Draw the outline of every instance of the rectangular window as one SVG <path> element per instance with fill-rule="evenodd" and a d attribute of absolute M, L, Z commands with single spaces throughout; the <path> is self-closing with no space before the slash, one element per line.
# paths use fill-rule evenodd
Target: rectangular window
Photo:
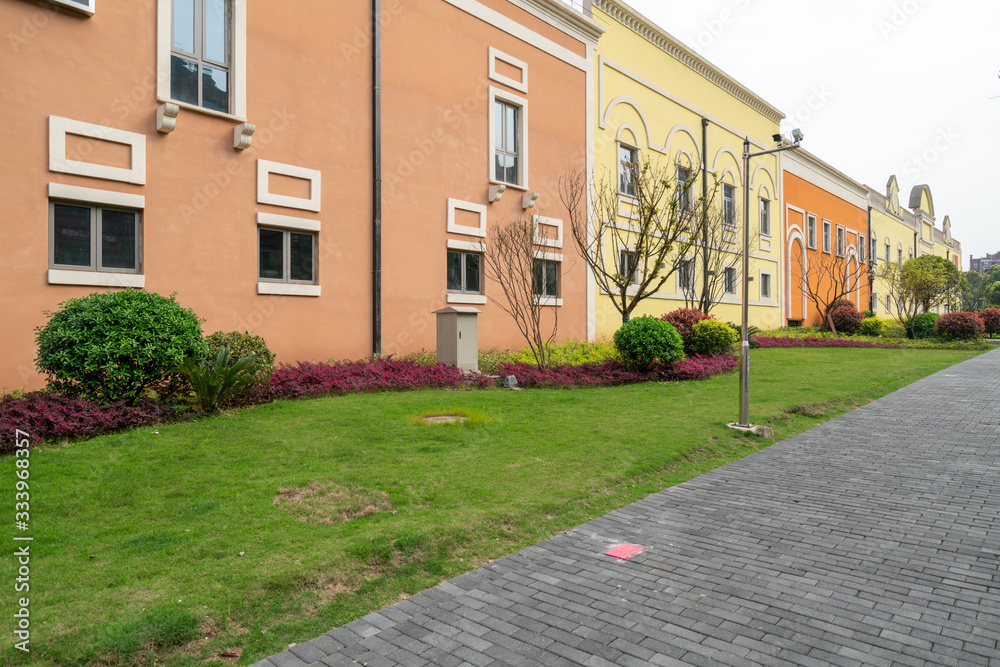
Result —
<path fill-rule="evenodd" d="M 761 197 L 760 202 L 760 234 L 763 236 L 771 236 L 770 217 L 770 201 Z"/>
<path fill-rule="evenodd" d="M 634 148 L 619 143 L 619 164 L 618 168 L 619 182 L 619 193 L 627 196 L 634 197 L 636 193 L 636 179 L 638 175 L 638 150 Z"/>
<path fill-rule="evenodd" d="M 533 265 L 533 294 L 537 296 L 558 298 L 559 284 L 559 276 L 560 262 L 540 259 L 535 259 Z"/>
<path fill-rule="evenodd" d="M 310 284 L 316 284 L 316 260 L 317 234 L 308 232 L 260 227 L 258 231 L 258 277 L 259 281 Z"/>
<path fill-rule="evenodd" d="M 723 222 L 725 226 L 732 228 L 736 227 L 735 187 L 727 184 L 723 184 Z"/>
<path fill-rule="evenodd" d="M 51 201 L 50 206 L 50 268 L 56 268 L 103 272 L 126 273 L 140 273 L 140 256 L 141 212 L 134 210 L 127 210 L 65 202 Z"/>
<path fill-rule="evenodd" d="M 837 256 L 841 257 L 845 257 L 845 228 L 838 226 L 837 229 Z"/>
<path fill-rule="evenodd" d="M 885 298 L 885 305 L 886 311 L 887 313 L 891 313 L 891 294 L 887 294 Z"/>
<path fill-rule="evenodd" d="M 828 221 L 823 221 L 823 252 L 827 253 L 831 252 L 831 223 Z"/>
<path fill-rule="evenodd" d="M 694 285 L 693 277 L 694 277 L 694 260 L 687 260 L 681 262 L 679 266 L 678 277 L 678 286 L 680 290 L 688 290 L 693 289 Z"/>
<path fill-rule="evenodd" d="M 449 250 L 447 254 L 447 291 L 456 292 L 482 294 L 482 255 L 478 253 Z"/>
<path fill-rule="evenodd" d="M 505 183 L 516 185 L 520 184 L 521 127 L 520 122 L 521 111 L 519 107 L 497 98 L 494 103 L 495 180 Z"/>
<path fill-rule="evenodd" d="M 678 165 L 676 177 L 676 186 L 678 189 L 678 194 L 677 199 L 679 208 L 683 210 L 687 210 L 691 208 L 691 196 L 690 189 L 693 184 L 692 179 L 692 170 Z"/>
<path fill-rule="evenodd" d="M 879 298 L 877 292 L 872 292 L 872 309 L 873 313 L 877 313 L 879 308 Z"/>
<path fill-rule="evenodd" d="M 859 245 L 858 252 L 859 262 L 863 264 L 866 262 L 867 254 L 866 239 L 865 235 L 859 235 Z"/>
<path fill-rule="evenodd" d="M 736 269 L 728 266 L 724 271 L 724 289 L 727 294 L 736 294 Z"/>
<path fill-rule="evenodd" d="M 771 281 L 771 275 L 767 273 L 760 273 L 760 300 L 769 300 L 772 298 Z"/>
<path fill-rule="evenodd" d="M 230 0 L 173 0 L 170 65 L 170 95 L 172 99 L 214 111 L 229 113 L 231 106 L 231 83 L 230 79 L 231 59 L 231 36 L 232 22 Z"/>
<path fill-rule="evenodd" d="M 808 230 L 807 233 L 807 244 L 809 248 L 814 249 L 816 248 L 817 232 L 816 226 L 817 220 L 814 215 L 809 215 L 807 223 Z"/>
<path fill-rule="evenodd" d="M 886 263 L 890 262 L 890 246 L 888 242 L 887 242 L 885 246 L 885 259 Z"/>
<path fill-rule="evenodd" d="M 902 250 L 898 248 L 897 253 L 897 262 L 901 265 L 903 262 Z"/>
<path fill-rule="evenodd" d="M 619 261 L 618 268 L 625 281 L 629 283 L 638 284 L 641 278 L 639 267 L 637 265 L 637 253 L 626 250 L 621 250 L 619 254 Z"/>

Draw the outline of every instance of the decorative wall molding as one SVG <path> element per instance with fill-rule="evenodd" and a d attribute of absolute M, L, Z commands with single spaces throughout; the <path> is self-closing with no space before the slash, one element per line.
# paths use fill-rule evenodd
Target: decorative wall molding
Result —
<path fill-rule="evenodd" d="M 528 64 L 491 46 L 489 49 L 489 78 L 494 81 L 502 84 L 527 95 L 528 91 Z M 497 72 L 496 68 L 497 60 L 521 71 L 521 80 L 519 81 L 501 74 Z"/>
<path fill-rule="evenodd" d="M 156 128 L 157 132 L 165 134 L 172 132 L 176 127 L 176 119 L 179 114 L 180 108 L 178 105 L 171 103 L 163 103 L 157 108 L 156 117 Z"/>
<path fill-rule="evenodd" d="M 319 213 L 321 209 L 321 171 L 260 159 L 258 159 L 257 199 L 258 203 L 310 211 Z M 310 199 L 277 194 L 270 192 L 269 185 L 270 174 L 278 174 L 310 181 Z"/>
<path fill-rule="evenodd" d="M 111 206 L 115 206 L 140 210 L 145 209 L 145 197 L 141 195 L 102 190 L 56 183 L 48 183 L 48 194 L 49 198 Z"/>
<path fill-rule="evenodd" d="M 250 147 L 255 130 L 255 125 L 250 123 L 243 123 L 234 127 L 234 149 L 239 150 L 244 150 Z"/>
<path fill-rule="evenodd" d="M 296 296 L 321 297 L 321 285 L 269 282 L 257 282 L 257 294 L 264 295 Z"/>
<path fill-rule="evenodd" d="M 563 248 L 564 239 L 563 234 L 564 222 L 560 219 L 550 218 L 538 215 L 532 216 L 535 224 L 535 233 L 534 244 L 542 247 Z M 543 226 L 552 227 L 556 229 L 557 237 L 554 239 L 543 237 L 539 234 L 539 227 Z"/>
<path fill-rule="evenodd" d="M 321 231 L 321 225 L 320 221 L 303 218 L 275 214 L 262 212 L 258 212 L 256 220 L 258 225 L 313 232 L 317 232 Z"/>
<path fill-rule="evenodd" d="M 447 201 L 447 216 L 446 231 L 450 233 L 485 238 L 487 234 L 487 209 L 486 205 L 449 198 Z M 460 210 L 474 213 L 479 216 L 479 223 L 478 227 L 473 227 L 455 224 L 456 212 Z"/>
<path fill-rule="evenodd" d="M 137 133 L 55 116 L 49 116 L 49 167 L 51 171 L 136 184 L 144 185 L 146 181 L 146 136 Z M 129 146 L 130 150 L 130 168 L 115 167 L 66 158 L 67 134 L 71 134 Z"/>
<path fill-rule="evenodd" d="M 142 289 L 145 285 L 145 278 L 144 274 L 128 273 L 119 273 L 73 270 L 49 269 L 47 277 L 48 284 L 57 285 L 71 285 L 105 287 L 129 287 Z"/>

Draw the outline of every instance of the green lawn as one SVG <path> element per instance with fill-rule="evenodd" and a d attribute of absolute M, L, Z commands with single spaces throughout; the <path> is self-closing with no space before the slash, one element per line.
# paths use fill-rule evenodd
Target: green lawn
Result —
<path fill-rule="evenodd" d="M 702 382 L 642 385 L 607 389 L 393 393 L 274 403 L 215 418 L 61 445 L 38 446 L 31 457 L 31 654 L 13 649 L 14 586 L 0 600 L 0 616 L 6 619 L 0 649 L 4 662 L 36 665 L 113 664 L 249 664 L 413 593 L 770 444 L 724 427 L 738 417 L 737 374 Z M 945 367 L 975 356 L 977 352 L 940 350 L 823 349 L 755 349 L 751 358 L 751 420 L 775 427 L 776 439 L 786 438 Z M 336 524 L 301 521 L 338 508 L 289 509 L 275 504 L 279 490 L 314 486 L 392 502 L 380 512 Z M 456 409 L 471 411 L 480 423 L 462 426 L 417 426 L 409 420 L 417 414 Z M 15 581 L 15 559 L 0 559 L 0 581 Z M 243 650 L 239 661 L 216 657 L 231 647 Z M 13 459 L 3 460 L 4 475 L 13 481 Z M 13 491 L 5 500 L 13 519 Z"/>

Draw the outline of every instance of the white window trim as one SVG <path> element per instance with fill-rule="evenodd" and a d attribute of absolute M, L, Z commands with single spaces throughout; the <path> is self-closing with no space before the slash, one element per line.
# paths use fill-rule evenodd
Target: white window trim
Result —
<path fill-rule="evenodd" d="M 292 283 L 264 282 L 257 282 L 257 294 L 264 295 L 296 296 L 321 297 L 321 286 Z"/>
<path fill-rule="evenodd" d="M 447 218 L 446 229 L 448 233 L 486 238 L 487 232 L 487 207 L 486 205 L 449 198 L 447 201 Z M 479 227 L 473 227 L 455 224 L 456 212 L 458 210 L 476 213 L 479 217 Z"/>
<path fill-rule="evenodd" d="M 452 293 L 448 293 L 446 299 L 448 304 L 461 304 L 484 305 L 488 304 L 488 299 L 486 295 L 460 294 Z"/>
<path fill-rule="evenodd" d="M 837 245 L 837 257 L 846 257 L 848 248 L 847 239 L 847 232 L 846 227 L 838 224 L 836 227 L 836 237 L 834 241 Z"/>
<path fill-rule="evenodd" d="M 858 234 L 858 243 L 859 247 L 858 250 L 859 264 L 866 264 L 868 260 L 869 247 L 867 243 L 868 239 L 865 234 Z"/>
<path fill-rule="evenodd" d="M 641 164 L 641 149 L 634 145 L 619 139 L 616 142 L 616 168 L 615 172 L 616 184 L 616 190 L 620 201 L 632 204 L 638 204 L 638 200 L 635 195 L 631 195 L 621 190 L 622 163 L 621 156 L 621 148 L 627 148 L 635 153 L 635 165 Z M 622 211 L 618 211 L 620 215 L 626 215 Z"/>
<path fill-rule="evenodd" d="M 833 235 L 833 225 L 832 221 L 823 218 L 822 223 L 822 238 L 818 239 L 822 244 L 822 252 L 829 254 L 833 253 L 834 242 Z M 827 230 L 829 230 L 829 235 L 827 234 Z"/>
<path fill-rule="evenodd" d="M 536 215 L 532 217 L 535 224 L 535 233 L 534 244 L 542 247 L 563 248 L 564 241 L 563 232 L 564 225 L 563 220 Z M 542 237 L 538 234 L 538 226 L 548 226 L 555 227 L 557 231 L 557 238 L 553 239 Z"/>
<path fill-rule="evenodd" d="M 767 218 L 768 228 L 768 232 L 765 234 L 762 228 L 760 232 L 762 239 L 771 239 L 773 235 L 772 230 L 773 224 L 772 205 L 772 200 L 765 196 L 766 192 L 759 196 L 759 203 L 767 202 L 768 206 L 768 214 Z M 760 217 L 760 204 L 758 210 L 758 217 Z"/>
<path fill-rule="evenodd" d="M 620 260 L 622 251 L 637 255 L 636 256 L 636 263 L 639 259 L 635 246 L 618 243 L 618 254 L 615 259 L 615 266 L 620 269 Z M 634 275 L 634 278 L 627 289 L 632 289 L 632 286 L 638 286 L 640 283 L 642 278 L 642 274 L 637 265 Z"/>
<path fill-rule="evenodd" d="M 50 198 L 82 202 L 110 206 L 140 209 L 145 209 L 145 197 L 141 195 L 102 190 L 56 183 L 48 183 L 48 194 Z"/>
<path fill-rule="evenodd" d="M 503 184 L 510 188 L 527 191 L 529 187 L 529 145 L 528 100 L 493 86 L 489 86 L 488 140 L 489 152 L 488 172 L 490 184 Z M 516 185 L 497 180 L 495 164 L 496 160 L 495 104 L 497 100 L 520 107 L 519 120 L 519 127 L 521 143 L 518 159 L 520 164 L 519 173 L 519 181 Z"/>
<path fill-rule="evenodd" d="M 759 277 L 759 301 L 771 303 L 774 299 L 775 286 L 773 272 L 769 270 L 762 270 L 758 273 L 762 276 L 768 276 L 769 280 L 770 294 L 765 297 L 762 293 L 763 280 Z"/>
<path fill-rule="evenodd" d="M 448 239 L 446 243 L 448 250 L 454 250 L 468 252 L 472 252 L 485 253 L 486 249 L 485 243 L 470 242 L 464 241 L 460 241 Z"/>
<path fill-rule="evenodd" d="M 171 98 L 171 76 L 170 65 L 172 36 L 173 4 L 172 0 L 157 0 L 157 101 L 162 102 L 170 102 L 183 108 L 233 120 L 246 121 L 247 61 L 246 52 L 247 0 L 231 0 L 232 17 L 230 53 L 231 112 L 227 114 L 176 100 Z"/>
<path fill-rule="evenodd" d="M 309 219 L 275 214 L 262 212 L 258 212 L 256 220 L 258 225 L 313 232 L 321 232 L 321 222 Z"/>
<path fill-rule="evenodd" d="M 554 253 L 535 250 L 533 254 L 534 259 L 540 259 L 548 261 L 563 262 L 563 255 L 558 253 Z"/>
<path fill-rule="evenodd" d="M 872 301 L 872 310 L 873 314 L 877 314 L 879 311 L 879 296 L 876 290 L 872 295 L 873 296 Z"/>
<path fill-rule="evenodd" d="M 544 306 L 563 306 L 563 300 L 561 297 L 557 297 L 533 295 L 534 302 L 539 305 Z M 535 260 L 536 259 L 561 263 L 563 262 L 563 255 L 561 254 L 542 251 L 534 251 L 533 255 Z M 560 266 L 559 287 L 561 288 L 562 277 Z"/>
<path fill-rule="evenodd" d="M 71 11 L 88 16 L 93 16 L 96 11 L 96 0 L 80 0 L 76 1 L 70 0 L 47 0 L 50 2 Z"/>
<path fill-rule="evenodd" d="M 528 64 L 493 47 L 489 47 L 489 78 L 494 81 L 523 93 L 527 94 L 528 90 Z M 519 81 L 498 73 L 496 69 L 497 60 L 522 71 L 522 79 Z"/>
<path fill-rule="evenodd" d="M 141 289 L 145 287 L 145 274 L 100 272 L 84 270 L 48 269 L 47 284 L 60 285 L 71 285 L 109 287 L 132 287 Z"/>
<path fill-rule="evenodd" d="M 142 185 L 146 183 L 146 139 L 145 135 L 118 129 L 55 116 L 49 116 L 49 170 L 57 172 Z M 114 167 L 95 163 L 73 160 L 66 157 L 67 133 L 129 146 L 131 154 L 129 168 Z"/>
<path fill-rule="evenodd" d="M 321 172 L 317 170 L 260 159 L 257 161 L 257 203 L 266 204 L 309 211 L 317 213 L 321 211 Z M 272 173 L 310 181 L 310 199 L 271 193 L 269 189 L 269 177 Z"/>
<path fill-rule="evenodd" d="M 805 235 L 806 247 L 814 250 L 818 248 L 818 244 L 820 232 L 818 228 L 818 220 L 816 215 L 806 213 L 806 224 Z M 810 220 L 814 224 L 813 235 L 813 243 L 809 245 L 809 224 Z"/>
<path fill-rule="evenodd" d="M 739 293 L 739 273 L 736 266 L 728 266 L 723 268 L 723 287 L 724 291 L 723 294 L 728 295 L 735 295 Z M 731 270 L 734 274 L 733 284 L 735 289 L 732 291 L 727 291 L 726 286 L 725 273 Z"/>

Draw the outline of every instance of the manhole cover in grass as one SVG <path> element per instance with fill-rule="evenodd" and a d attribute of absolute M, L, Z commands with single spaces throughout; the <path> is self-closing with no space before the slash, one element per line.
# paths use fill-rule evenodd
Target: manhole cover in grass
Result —
<path fill-rule="evenodd" d="M 388 494 L 380 490 L 361 487 L 352 488 L 330 484 L 314 483 L 304 488 L 294 487 L 282 488 L 272 500 L 274 505 L 287 511 L 300 521 L 317 524 L 335 524 L 378 513 L 392 511 L 392 504 Z"/>
<path fill-rule="evenodd" d="M 420 418 L 420 421 L 426 424 L 461 424 L 466 422 L 468 418 L 464 415 L 454 414 L 449 414 L 447 415 L 436 415 L 424 416 Z"/>

